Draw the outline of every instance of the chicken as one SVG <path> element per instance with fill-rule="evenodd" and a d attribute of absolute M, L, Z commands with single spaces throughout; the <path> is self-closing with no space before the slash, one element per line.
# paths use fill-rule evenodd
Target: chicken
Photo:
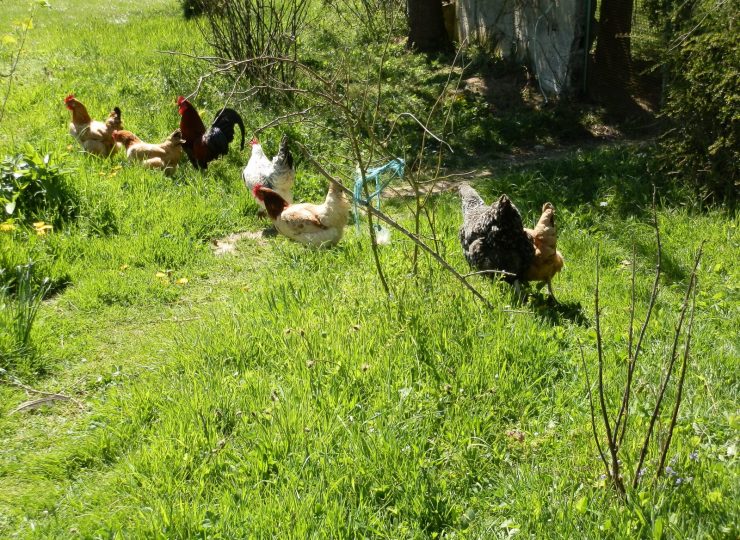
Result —
<path fill-rule="evenodd" d="M 535 228 L 530 230 L 525 228 L 525 232 L 531 236 L 535 249 L 534 259 L 525 275 L 526 280 L 545 282 L 551 297 L 556 300 L 552 290 L 551 281 L 552 277 L 562 269 L 564 262 L 562 255 L 556 248 L 557 234 L 555 223 L 555 207 L 548 202 L 543 205 L 542 214 Z"/>
<path fill-rule="evenodd" d="M 292 191 L 295 179 L 295 171 L 293 165 L 293 158 L 288 146 L 288 136 L 282 136 L 278 153 L 272 160 L 267 158 L 259 141 L 254 137 L 250 143 L 252 147 L 251 157 L 242 172 L 242 177 L 248 190 L 253 194 L 255 186 L 259 184 L 273 190 L 278 194 L 289 204 L 293 202 Z M 261 207 L 265 208 L 264 202 L 254 197 Z"/>
<path fill-rule="evenodd" d="M 171 176 L 176 170 L 183 151 L 183 145 L 186 141 L 181 137 L 181 132 L 178 128 L 163 142 L 159 144 L 152 144 L 144 142 L 131 132 L 124 130 L 113 131 L 113 139 L 125 147 L 127 159 L 141 161 L 145 167 L 162 169 L 167 176 Z"/>
<path fill-rule="evenodd" d="M 103 157 L 107 157 L 116 151 L 116 144 L 112 137 L 113 131 L 122 129 L 121 110 L 115 106 L 105 122 L 96 121 L 91 118 L 85 106 L 71 94 L 64 99 L 65 106 L 72 112 L 72 121 L 70 125 L 70 134 L 79 141 L 84 150 L 92 154 Z"/>
<path fill-rule="evenodd" d="M 263 203 L 269 216 L 278 232 L 299 243 L 315 246 L 332 246 L 339 242 L 347 223 L 350 204 L 346 196 L 337 185 L 331 183 L 324 203 L 319 205 L 307 203 L 295 204 L 291 205 L 279 193 L 258 183 L 253 189 L 253 194 L 257 200 Z"/>
<path fill-rule="evenodd" d="M 478 271 L 490 270 L 504 272 L 503 279 L 510 283 L 524 281 L 535 254 L 535 248 L 531 239 L 524 230 L 521 215 L 509 198 L 504 194 L 490 206 L 486 205 L 483 200 L 471 186 L 464 184 L 459 187 L 462 202 L 463 224 L 459 233 L 460 240 L 464 254 L 471 268 Z"/>
<path fill-rule="evenodd" d="M 206 129 L 197 111 L 188 100 L 181 96 L 177 98 L 178 111 L 181 116 L 180 129 L 185 141 L 183 147 L 192 165 L 199 169 L 206 169 L 209 163 L 219 157 L 227 154 L 229 145 L 234 139 L 234 126 L 238 125 L 241 132 L 241 149 L 244 150 L 244 135 L 245 129 L 241 116 L 231 108 L 223 108 L 219 113 L 210 128 Z"/>

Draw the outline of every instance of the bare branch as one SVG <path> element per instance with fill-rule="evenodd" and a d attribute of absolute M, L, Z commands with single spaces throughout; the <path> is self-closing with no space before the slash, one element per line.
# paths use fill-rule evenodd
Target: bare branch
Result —
<path fill-rule="evenodd" d="M 64 394 L 53 392 L 48 392 L 35 389 L 23 383 L 12 375 L 6 374 L 7 379 L 5 380 L 10 384 L 24 390 L 29 394 L 35 394 L 43 396 L 52 400 L 70 401 L 82 409 L 83 407 L 82 403 L 73 397 Z M 18 412 L 27 408 L 33 408 L 35 404 L 31 402 L 27 402 L 17 407 L 13 412 Z"/>
<path fill-rule="evenodd" d="M 31 25 L 29 24 L 24 24 L 21 36 L 21 41 L 14 57 L 11 54 L 11 60 L 9 72 L 4 78 L 8 79 L 6 88 L 2 103 L 0 106 L 0 123 L 2 122 L 6 110 L 7 102 L 9 98 L 20 58 L 24 48 Z M 35 6 L 31 9 L 30 20 L 32 21 L 35 10 Z"/>
<path fill-rule="evenodd" d="M 585 377 L 590 409 L 590 416 L 592 429 L 595 442 L 601 459 L 605 467 L 607 476 L 610 476 L 610 470 L 609 465 L 601 445 L 597 430 L 591 385 L 582 345 L 580 341 L 578 341 Z"/>
<path fill-rule="evenodd" d="M 598 359 L 598 393 L 601 415 L 607 438 L 607 445 L 611 458 L 611 471 L 610 476 L 620 494 L 625 495 L 625 489 L 620 475 L 618 454 L 618 450 L 615 439 L 612 432 L 605 401 L 605 393 L 603 379 L 604 358 L 600 322 L 599 290 L 600 272 L 600 259 L 598 247 L 597 248 L 596 279 L 595 296 L 595 319 Z"/>
<path fill-rule="evenodd" d="M 633 480 L 633 488 L 638 486 L 640 477 L 638 474 L 641 469 L 648 451 L 649 444 L 654 428 L 655 424 L 659 417 L 664 395 L 672 374 L 674 365 L 677 358 L 679 340 L 692 289 L 692 285 L 699 262 L 699 258 L 697 257 L 689 286 L 687 288 L 677 325 L 675 330 L 673 343 L 670 357 L 665 376 L 659 388 L 657 400 L 650 419 L 648 427 L 640 453 L 640 456 Z"/>
<path fill-rule="evenodd" d="M 693 288 L 692 301 L 689 322 L 686 333 L 686 339 L 682 361 L 681 370 L 677 387 L 677 394 L 666 438 L 663 445 L 658 466 L 656 472 L 656 476 L 660 476 L 663 470 L 668 451 L 670 446 L 678 415 L 678 411 L 682 401 L 683 389 L 688 362 L 693 326 L 696 300 L 697 280 L 697 271 L 703 250 L 704 242 L 702 242 L 695 260 L 694 267 L 690 279 L 688 287 L 689 291 Z"/>
<path fill-rule="evenodd" d="M 256 135 L 269 128 L 286 123 L 293 123 L 302 122 L 307 115 L 312 111 L 313 107 L 309 107 L 300 111 L 296 111 L 279 116 L 267 123 L 255 129 L 254 134 Z M 297 120 L 289 122 L 284 121 L 298 117 Z"/>
<path fill-rule="evenodd" d="M 466 278 L 477 275 L 488 275 L 492 274 L 505 276 L 512 277 L 516 277 L 516 274 L 504 271 L 498 270 L 483 270 L 479 271 L 472 272 L 462 275 L 463 278 Z"/>
<path fill-rule="evenodd" d="M 629 413 L 631 387 L 633 383 L 633 375 L 639 355 L 642 349 L 642 345 L 659 292 L 659 283 L 662 266 L 662 247 L 656 205 L 657 188 L 653 186 L 652 208 L 657 250 L 655 277 L 646 315 L 633 353 L 632 348 L 632 324 L 634 316 L 634 287 L 636 259 L 633 248 L 632 301 L 630 322 L 629 357 L 627 379 L 620 408 L 615 425 L 615 436 L 617 440 L 617 446 L 621 447 L 627 428 Z M 620 420 L 624 421 L 620 430 Z"/>
<path fill-rule="evenodd" d="M 409 112 L 404 112 L 399 114 L 398 114 L 396 118 L 393 123 L 394 124 L 402 117 L 407 116 L 413 119 L 423 130 L 427 134 L 436 140 L 440 143 L 445 145 L 449 149 L 451 153 L 454 153 L 452 147 L 445 141 L 430 131 L 416 116 Z"/>

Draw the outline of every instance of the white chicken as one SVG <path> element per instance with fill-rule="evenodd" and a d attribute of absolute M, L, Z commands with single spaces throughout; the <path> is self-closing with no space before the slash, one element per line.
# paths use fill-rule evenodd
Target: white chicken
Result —
<path fill-rule="evenodd" d="M 293 199 L 292 192 L 295 179 L 295 171 L 293 165 L 293 158 L 288 147 L 288 139 L 286 135 L 281 140 L 278 154 L 271 161 L 265 154 L 259 141 L 254 137 L 250 143 L 252 147 L 251 157 L 242 173 L 242 177 L 249 192 L 254 195 L 257 203 L 264 209 L 265 205 L 263 201 L 256 197 L 254 189 L 258 185 L 271 189 L 290 205 Z"/>
<path fill-rule="evenodd" d="M 278 232 L 291 239 L 303 244 L 315 246 L 333 246 L 342 238 L 344 229 L 347 223 L 350 206 L 349 200 L 336 184 L 331 183 L 324 203 L 319 205 L 307 203 L 291 204 L 280 195 L 277 191 L 259 184 L 254 187 L 253 192 L 255 199 L 264 205 L 269 216 Z"/>

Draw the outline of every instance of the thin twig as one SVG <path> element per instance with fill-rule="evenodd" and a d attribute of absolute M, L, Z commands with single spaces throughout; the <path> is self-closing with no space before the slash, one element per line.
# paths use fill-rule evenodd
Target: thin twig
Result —
<path fill-rule="evenodd" d="M 677 358 L 678 345 L 692 289 L 691 284 L 694 278 L 700 260 L 697 258 L 692 274 L 690 283 L 686 291 L 679 318 L 675 331 L 673 344 L 669 361 L 665 375 L 659 388 L 658 395 L 649 423 L 643 444 L 641 449 L 638 463 L 633 480 L 633 488 L 637 487 L 640 478 L 638 474 L 641 469 L 648 451 L 649 443 L 656 423 L 659 417 L 663 399 L 672 374 L 674 365 Z"/>
<path fill-rule="evenodd" d="M 84 407 L 82 403 L 73 397 L 64 394 L 53 392 L 49 392 L 38 390 L 27 385 L 11 375 L 6 375 L 6 381 L 12 385 L 21 388 L 27 392 L 44 396 L 59 400 L 70 401 L 74 403 L 80 408 Z"/>
<path fill-rule="evenodd" d="M 510 277 L 516 277 L 516 274 L 500 270 L 482 270 L 468 273 L 461 276 L 461 277 L 466 278 L 477 275 L 493 274 L 505 276 Z"/>
<path fill-rule="evenodd" d="M 600 325 L 600 310 L 599 301 L 600 261 L 599 250 L 597 245 L 596 279 L 595 296 L 595 320 L 598 358 L 598 394 L 601 414 L 606 434 L 608 448 L 611 458 L 611 469 L 610 476 L 621 495 L 625 495 L 625 489 L 621 479 L 619 468 L 618 451 L 609 420 L 605 399 L 605 393 L 603 379 L 604 356 L 603 352 L 602 337 Z"/>
<path fill-rule="evenodd" d="M 620 424 L 623 418 L 626 420 L 629 407 L 629 398 L 632 381 L 632 375 L 634 367 L 633 361 L 634 357 L 633 347 L 634 343 L 634 324 L 636 300 L 636 266 L 637 262 L 636 251 L 636 244 L 633 242 L 632 259 L 632 264 L 630 296 L 630 315 L 628 337 L 628 353 L 627 378 L 621 406 L 616 418 L 615 427 L 615 436 L 618 448 L 621 447 L 624 435 L 626 431 L 625 427 L 620 431 Z"/>
<path fill-rule="evenodd" d="M 655 476 L 661 476 L 677 420 L 678 412 L 682 399 L 685 377 L 688 363 L 691 339 L 692 335 L 695 309 L 697 286 L 697 270 L 703 251 L 704 242 L 702 242 L 697 255 L 689 284 L 689 289 L 693 288 L 692 301 L 688 326 L 686 333 L 686 339 L 682 361 L 681 370 L 677 387 L 677 394 L 666 437 L 664 442 Z"/>
<path fill-rule="evenodd" d="M 654 185 L 652 203 L 654 227 L 656 238 L 656 265 L 655 276 L 648 306 L 647 312 L 636 343 L 633 355 L 631 354 L 628 366 L 627 380 L 623 394 L 623 398 L 615 426 L 615 432 L 619 429 L 620 421 L 624 420 L 618 435 L 614 433 L 617 438 L 617 446 L 621 447 L 627 428 L 629 413 L 631 388 L 633 381 L 633 373 L 639 356 L 642 350 L 642 345 L 652 314 L 659 292 L 659 284 L 662 267 L 662 246 L 656 205 L 657 189 Z M 633 283 L 636 263 L 635 257 L 633 255 Z M 634 284 L 633 286 L 633 296 L 634 294 Z"/>
<path fill-rule="evenodd" d="M 18 49 L 11 63 L 10 69 L 7 75 L 8 80 L 6 89 L 2 104 L 0 107 L 0 124 L 3 120 L 8 100 L 10 95 L 15 75 L 21 54 L 24 48 L 28 33 L 30 29 L 30 24 L 26 23 L 24 26 L 20 44 Z M 32 9 L 29 20 L 33 22 L 33 16 L 35 12 L 35 5 Z"/>
<path fill-rule="evenodd" d="M 610 476 L 610 470 L 608 462 L 602 448 L 596 426 L 595 412 L 591 387 L 590 379 L 588 374 L 588 370 L 582 345 L 579 339 L 578 343 L 585 376 L 589 402 L 591 423 L 594 439 L 601 459 L 605 467 L 607 476 Z"/>
<path fill-rule="evenodd" d="M 439 142 L 447 147 L 451 153 L 454 153 L 452 147 L 445 141 L 430 131 L 416 116 L 409 112 L 402 112 L 404 113 L 399 113 L 394 121 L 394 123 L 400 118 L 404 116 L 411 117 L 423 130 L 427 134 Z"/>
<path fill-rule="evenodd" d="M 275 118 L 269 122 L 255 129 L 253 133 L 256 135 L 260 133 L 265 130 L 277 125 L 283 124 L 285 121 L 294 117 L 301 117 L 298 121 L 302 122 L 304 118 L 314 107 L 309 107 L 305 109 L 300 111 L 296 111 L 279 116 Z"/>

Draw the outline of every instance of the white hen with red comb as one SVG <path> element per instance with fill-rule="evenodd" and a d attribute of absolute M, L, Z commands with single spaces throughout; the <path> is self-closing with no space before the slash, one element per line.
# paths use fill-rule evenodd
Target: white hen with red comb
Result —
<path fill-rule="evenodd" d="M 260 185 L 271 189 L 280 195 L 289 204 L 293 203 L 292 191 L 295 180 L 295 172 L 293 164 L 293 158 L 288 147 L 288 141 L 287 136 L 283 136 L 278 153 L 271 161 L 265 154 L 259 141 L 255 138 L 251 140 L 252 151 L 251 156 L 242 173 L 242 177 L 249 192 L 253 195 L 255 186 Z M 256 202 L 264 209 L 264 202 L 256 198 Z"/>

